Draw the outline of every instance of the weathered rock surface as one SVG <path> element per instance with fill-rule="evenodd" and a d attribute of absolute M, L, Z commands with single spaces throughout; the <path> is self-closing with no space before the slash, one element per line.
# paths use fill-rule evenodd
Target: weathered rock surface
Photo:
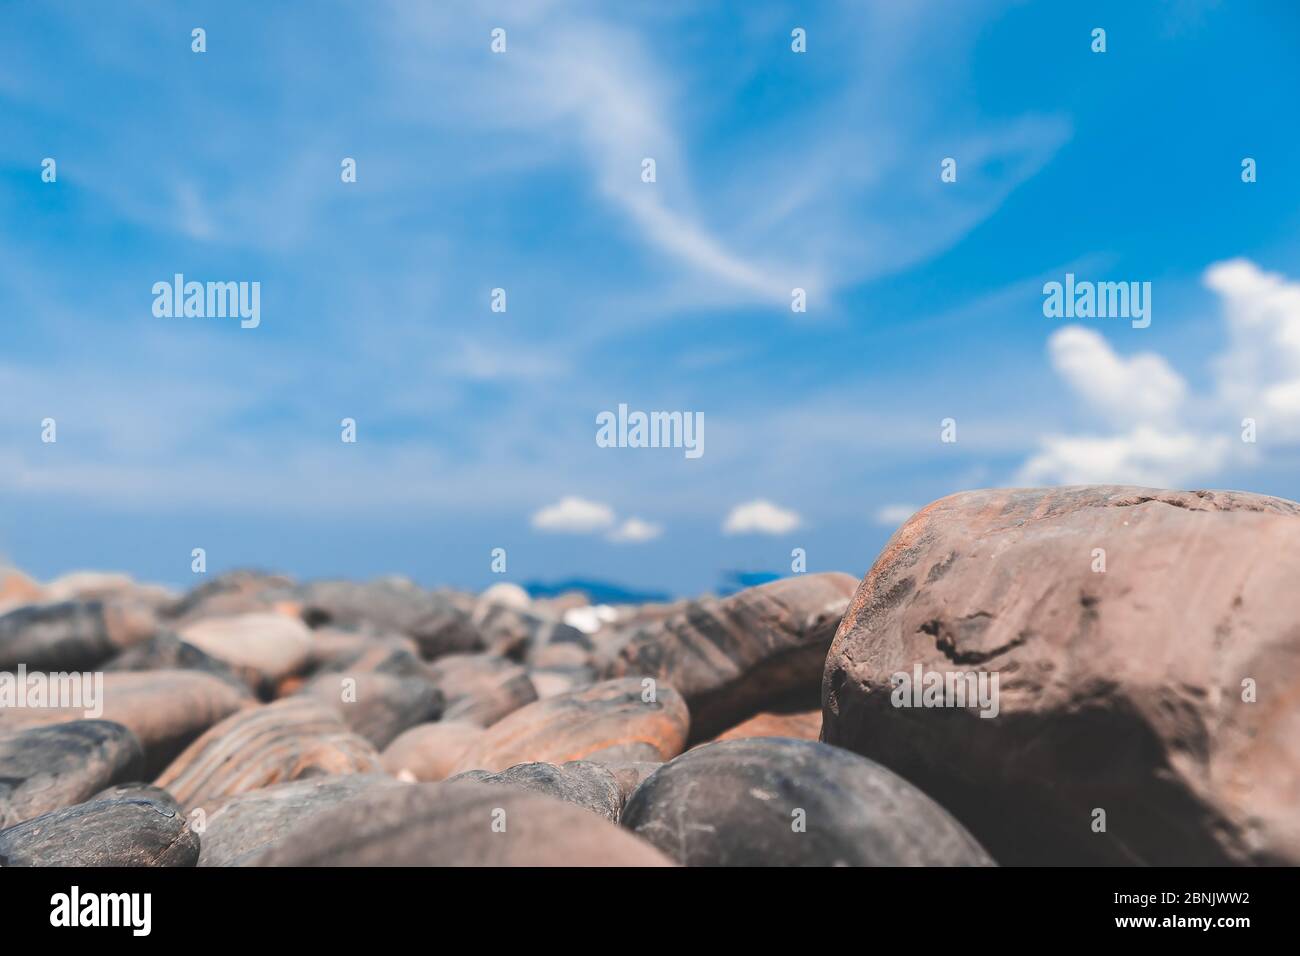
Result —
<path fill-rule="evenodd" d="M 583 690 L 534 702 L 493 724 L 475 744 L 469 747 L 457 765 L 458 771 L 480 769 L 495 773 L 521 763 L 538 762 L 558 764 L 573 760 L 616 761 L 643 760 L 664 761 L 681 752 L 689 732 L 690 718 L 681 696 L 669 685 L 657 683 L 654 701 L 643 700 L 644 686 L 641 679 L 630 678 L 606 681 Z"/>
<path fill-rule="evenodd" d="M 539 762 L 521 764 L 493 774 L 480 770 L 467 771 L 449 779 L 448 784 L 467 779 L 492 786 L 509 786 L 547 795 L 585 808 L 613 822 L 617 823 L 624 799 L 623 792 L 614 774 L 599 764 L 586 761 L 571 761 L 558 766 Z"/>
<path fill-rule="evenodd" d="M 826 661 L 823 691 L 825 741 L 858 751 L 902 773 L 957 815 L 1002 863 L 1096 862 L 1189 865 L 1232 863 L 1300 863 L 1300 590 L 1300 505 L 1280 499 L 1233 492 L 1181 492 L 1102 486 L 978 491 L 949 496 L 926 507 L 896 532 L 859 588 Z M 893 706 L 891 680 L 896 673 L 912 675 L 917 664 L 926 672 L 989 672 L 999 677 L 998 716 L 983 719 L 975 709 Z M 1105 812 L 1106 832 L 1093 832 L 1097 809 Z"/>
<path fill-rule="evenodd" d="M 215 676 L 197 671 L 160 670 L 156 671 L 104 673 L 103 678 L 102 713 L 94 716 L 123 725 L 132 731 L 144 749 L 144 773 L 155 773 L 207 728 L 253 702 L 246 689 Z M 87 715 L 85 707 L 20 707 L 0 709 L 0 730 L 59 723 L 83 719 Z"/>
<path fill-rule="evenodd" d="M 819 741 L 822 721 L 822 715 L 820 710 L 792 713 L 761 713 L 721 733 L 715 740 L 743 739 L 757 737 L 778 737 Z"/>
<path fill-rule="evenodd" d="M 260 688 L 270 688 L 286 677 L 300 672 L 305 669 L 310 653 L 312 639 L 310 630 L 298 619 L 281 614 L 269 613 L 252 613 L 220 618 L 206 618 L 185 626 L 180 632 L 180 638 L 232 667 L 249 685 Z"/>
<path fill-rule="evenodd" d="M 705 740 L 760 710 L 778 705 L 811 707 L 817 705 L 820 677 L 830 641 L 856 587 L 854 579 L 838 572 L 795 576 L 743 591 L 721 600 L 708 599 L 690 603 L 682 610 L 660 620 L 622 630 L 599 642 L 598 659 L 604 676 L 650 675 L 677 688 L 690 708 L 694 740 Z"/>
<path fill-rule="evenodd" d="M 331 707 L 309 698 L 297 697 L 247 709 L 215 725 L 189 746 L 157 779 L 156 784 L 170 791 L 188 811 L 221 797 L 310 776 L 380 771 L 379 755 L 368 741 L 349 730 Z"/>
<path fill-rule="evenodd" d="M 138 776 L 143 764 L 143 753 L 140 743 L 130 731 L 119 724 L 95 720 L 79 721 L 0 734 L 0 829 L 27 819 L 83 801 L 109 785 Z"/>
<path fill-rule="evenodd" d="M 486 786 L 471 782 L 443 782 L 366 792 L 294 829 L 274 847 L 247 861 L 253 866 L 659 866 L 672 864 L 658 850 L 612 823 L 583 808 L 549 797 L 513 788 Z"/>
<path fill-rule="evenodd" d="M 190 830 L 178 804 L 168 796 L 127 795 L 108 799 L 99 799 L 53 811 L 0 831 L 0 866 L 78 866 L 82 867 L 193 866 L 199 857 L 199 838 Z"/>
<path fill-rule="evenodd" d="M 389 578 L 362 584 L 344 581 L 325 581 L 305 585 L 300 591 L 303 618 L 313 627 L 328 625 L 346 628 L 369 626 L 400 632 L 414 639 L 425 659 L 434 659 L 446 654 L 481 651 L 488 647 L 483 638 L 470 622 L 468 613 L 457 607 L 446 595 L 425 591 L 406 580 Z"/>
<path fill-rule="evenodd" d="M 480 738 L 484 732 L 481 726 L 467 722 L 444 720 L 440 722 L 419 724 L 402 733 L 383 750 L 381 757 L 384 769 L 395 776 L 414 781 L 435 782 L 446 779 L 453 771 L 466 750 Z"/>
<path fill-rule="evenodd" d="M 621 822 L 681 864 L 713 866 L 730 865 L 985 866 L 993 862 L 961 825 L 926 795 L 884 767 L 846 751 L 816 742 L 777 738 L 754 738 L 706 744 L 670 761 L 645 780 L 629 798 Z"/>
<path fill-rule="evenodd" d="M 377 788 L 395 787 L 405 785 L 384 774 L 363 773 L 307 779 L 275 785 L 214 801 L 203 810 L 202 821 L 201 848 L 198 858 L 198 866 L 239 866 L 244 860 L 273 846 L 294 828 L 305 825 L 321 813 L 334 808 L 361 794 Z"/>
<path fill-rule="evenodd" d="M 560 659 L 585 662 L 593 646 L 588 636 L 576 629 L 553 618 L 533 613 L 526 609 L 485 600 L 474 606 L 470 619 L 472 626 L 482 635 L 486 646 L 491 652 L 504 656 L 527 659 L 539 662 L 549 654 L 568 651 L 570 656 L 560 655 Z"/>
<path fill-rule="evenodd" d="M 536 691 L 524 668 L 508 659 L 493 654 L 456 654 L 444 656 L 429 666 L 431 679 L 447 700 L 443 719 L 477 724 L 486 727 L 537 699 Z"/>
<path fill-rule="evenodd" d="M 419 724 L 438 719 L 443 709 L 443 694 L 427 680 L 416 677 L 401 677 L 385 673 L 324 673 L 308 683 L 300 692 L 330 706 L 351 730 L 368 740 L 378 749 L 384 748 L 402 732 Z"/>
<path fill-rule="evenodd" d="M 89 670 L 124 649 L 153 635 L 157 630 L 156 618 L 148 608 L 132 602 L 110 603 L 92 601 L 22 606 L 0 616 L 0 670 L 13 671 L 21 663 L 30 671 L 82 671 Z"/>

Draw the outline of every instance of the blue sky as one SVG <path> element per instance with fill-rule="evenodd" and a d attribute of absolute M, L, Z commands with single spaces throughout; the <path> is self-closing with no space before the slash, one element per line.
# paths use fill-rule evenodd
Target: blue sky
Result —
<path fill-rule="evenodd" d="M 865 571 L 904 511 L 965 487 L 1104 481 L 1238 488 L 1300 498 L 1300 137 L 1300 13 L 1293 3 L 744 3 L 701 12 L 697 3 L 411 3 L 115 3 L 110 16 L 88 4 L 0 4 L 0 554 L 41 578 L 89 566 L 188 587 L 191 548 L 205 547 L 211 572 L 250 564 L 308 576 L 404 573 L 425 584 L 488 586 L 492 548 L 506 548 L 510 581 L 595 577 L 678 594 L 711 589 L 730 571 L 788 571 L 792 548 L 806 549 L 808 570 Z M 1082 279 L 1152 282 L 1152 324 L 1044 318 L 1042 286 L 1070 272 Z M 180 272 L 190 279 L 260 281 L 262 323 L 153 316 L 151 286 Z M 595 415 L 618 407 L 703 412 L 706 452 L 596 447 Z M 340 182 L 341 158 L 357 159 L 358 182 Z M 793 287 L 807 289 L 808 313 L 790 312 Z M 1257 419 L 1257 443 L 1240 441 L 1242 417 Z M 357 420 L 358 442 L 340 442 L 342 418 Z M 207 30 L 207 53 L 191 52 L 191 28 Z M 939 181 L 943 158 L 957 159 L 957 182 Z M 1258 182 L 1241 182 L 1242 158 L 1257 160 Z M 506 29 L 506 53 L 489 51 L 492 28 Z M 957 420 L 957 442 L 940 442 L 940 421 Z M 807 30 L 807 53 L 791 52 L 792 28 Z M 1107 52 L 1090 51 L 1092 28 L 1106 29 Z M 57 160 L 57 182 L 41 182 L 42 158 Z M 57 420 L 57 443 L 40 442 L 45 417 Z M 641 182 L 642 158 L 656 159 L 657 182 Z M 507 312 L 488 308 L 496 287 L 507 289 Z"/>

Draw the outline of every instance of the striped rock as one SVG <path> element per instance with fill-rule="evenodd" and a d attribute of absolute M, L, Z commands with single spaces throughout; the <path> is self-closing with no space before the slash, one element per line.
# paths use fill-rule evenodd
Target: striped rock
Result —
<path fill-rule="evenodd" d="M 826 573 L 794 576 L 740 592 L 721 600 L 709 599 L 693 602 L 678 612 L 643 625 L 620 629 L 599 643 L 600 669 L 605 676 L 649 675 L 677 688 L 690 708 L 694 740 L 706 740 L 758 711 L 779 705 L 783 709 L 818 705 L 822 668 L 835 631 L 858 582 L 846 574 Z"/>
<path fill-rule="evenodd" d="M 308 776 L 370 772 L 380 770 L 378 754 L 367 740 L 351 732 L 331 708 L 312 699 L 297 697 L 243 710 L 213 727 L 191 744 L 154 782 L 172 793 L 187 810 L 222 797 Z"/>
<path fill-rule="evenodd" d="M 188 625 L 179 632 L 182 639 L 230 666 L 253 687 L 269 688 L 284 678 L 304 670 L 309 657 L 312 639 L 310 630 L 298 619 L 280 614 L 268 613 L 255 613 L 222 618 L 203 619 Z"/>
<path fill-rule="evenodd" d="M 664 761 L 682 752 L 691 723 L 685 703 L 674 689 L 661 683 L 654 687 L 654 701 L 644 701 L 645 685 L 638 678 L 606 681 L 592 687 L 529 704 L 490 726 L 479 740 L 467 749 L 456 767 L 458 771 L 480 769 L 495 773 L 521 763 L 540 762 L 559 764 L 572 760 L 617 761 L 637 760 Z"/>
<path fill-rule="evenodd" d="M 183 813 L 170 795 L 138 794 L 95 800 L 56 810 L 0 831 L 0 866 L 70 866 L 83 867 L 194 866 L 199 856 L 199 838 L 189 827 Z"/>
<path fill-rule="evenodd" d="M 365 773 L 309 779 L 280 784 L 213 801 L 191 815 L 202 828 L 198 866 L 235 866 L 273 846 L 295 827 L 309 823 L 314 817 L 376 788 L 401 787 L 402 783 L 384 774 Z"/>
<path fill-rule="evenodd" d="M 822 712 L 818 710 L 794 713 L 761 713 L 727 730 L 718 736 L 717 741 L 758 737 L 777 737 L 815 741 L 819 740 L 822 722 Z"/>
<path fill-rule="evenodd" d="M 103 673 L 102 713 L 96 714 L 79 707 L 31 707 L 0 710 L 0 729 L 63 723 L 91 716 L 121 724 L 132 732 L 144 748 L 146 774 L 157 772 L 203 731 L 253 702 L 247 692 L 218 677 L 196 671 L 165 670 L 138 672 Z"/>
<path fill-rule="evenodd" d="M 1151 865 L 1300 864 L 1300 551 L 1300 503 L 1239 492 L 1187 492 L 1116 486 L 1085 486 L 1044 489 L 993 489 L 952 495 L 923 508 L 894 534 L 862 583 L 825 663 L 824 739 L 875 759 L 907 777 L 954 812 L 1003 864 L 1138 864 Z M 928 708 L 909 689 L 936 679 L 944 683 Z M 1105 832 L 1093 831 L 1097 808 L 1106 811 Z M 997 709 L 975 702 L 982 673 L 986 697 Z"/>
<path fill-rule="evenodd" d="M 425 782 L 437 782 L 445 779 L 451 774 L 466 750 L 482 736 L 484 729 L 477 724 L 445 720 L 440 722 L 420 724 L 402 733 L 382 751 L 381 760 L 386 771 L 405 780 Z"/>
<path fill-rule="evenodd" d="M 0 828 L 83 801 L 109 785 L 139 776 L 143 762 L 143 753 L 139 742 L 129 730 L 119 724 L 95 720 L 82 720 L 53 726 L 31 728 L 17 732 L 0 734 Z"/>
<path fill-rule="evenodd" d="M 470 622 L 469 615 L 444 594 L 425 591 L 408 581 L 390 578 L 366 583 L 339 581 L 316 582 L 305 586 L 299 592 L 303 617 L 313 628 L 328 625 L 352 629 L 368 627 L 405 634 L 415 640 L 426 660 L 448 654 L 480 651 L 487 648 L 483 638 Z"/>
<path fill-rule="evenodd" d="M 572 761 L 559 765 L 537 762 L 521 764 L 493 774 L 480 770 L 467 771 L 449 779 L 447 783 L 468 780 L 492 786 L 513 787 L 550 796 L 580 806 L 613 822 L 617 822 L 625 798 L 618 781 L 612 772 L 599 764 L 587 761 Z"/>
<path fill-rule="evenodd" d="M 468 722 L 488 726 L 523 706 L 537 700 L 537 694 L 524 668 L 504 658 L 489 654 L 457 655 L 443 656 L 429 667 L 431 680 L 442 692 L 446 701 L 445 720 Z"/>
<path fill-rule="evenodd" d="M 402 732 L 419 724 L 438 719 L 443 709 L 443 694 L 428 681 L 420 678 L 394 676 L 389 673 L 324 673 L 310 681 L 300 692 L 330 706 L 351 730 L 368 740 L 378 749 L 384 748 Z"/>
<path fill-rule="evenodd" d="M 623 811 L 621 823 L 683 865 L 706 866 L 990 866 L 993 861 L 962 826 L 921 791 L 883 767 L 848 751 L 816 742 L 776 738 L 753 738 L 705 744 L 665 764 L 636 788 Z"/>
<path fill-rule="evenodd" d="M 651 845 L 586 809 L 546 796 L 509 787 L 490 787 L 471 782 L 443 782 L 369 791 L 295 828 L 269 850 L 247 861 L 253 866 L 664 866 L 672 863 Z"/>
<path fill-rule="evenodd" d="M 13 671 L 20 663 L 32 671 L 84 671 L 96 666 L 127 647 L 153 636 L 157 631 L 157 619 L 150 609 L 134 602 L 106 602 L 92 601 L 24 606 L 0 616 L 0 670 Z"/>

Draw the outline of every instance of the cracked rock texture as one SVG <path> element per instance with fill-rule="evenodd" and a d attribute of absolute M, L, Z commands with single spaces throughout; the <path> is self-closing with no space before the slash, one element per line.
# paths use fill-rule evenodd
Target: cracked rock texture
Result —
<path fill-rule="evenodd" d="M 824 740 L 875 759 L 921 787 L 963 821 L 1001 863 L 1219 864 L 1300 862 L 1300 505 L 1282 499 L 1237 492 L 1182 492 L 1111 486 L 987 490 L 955 494 L 925 507 L 896 532 L 858 589 L 826 659 L 822 691 Z M 997 717 L 982 717 L 975 708 L 893 706 L 891 681 L 920 664 L 924 671 L 997 674 L 1000 694 Z"/>

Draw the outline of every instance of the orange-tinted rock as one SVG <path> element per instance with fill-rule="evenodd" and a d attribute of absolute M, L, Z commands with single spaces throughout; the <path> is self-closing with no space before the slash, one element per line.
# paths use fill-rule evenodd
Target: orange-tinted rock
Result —
<path fill-rule="evenodd" d="M 378 754 L 370 743 L 350 730 L 330 707 L 308 698 L 296 697 L 244 710 L 211 728 L 185 750 L 157 779 L 156 784 L 170 791 L 187 810 L 222 797 L 308 776 L 369 772 L 381 770 Z"/>
<path fill-rule="evenodd" d="M 790 713 L 761 713 L 729 729 L 718 736 L 717 740 L 743 739 L 758 737 L 777 737 L 817 741 L 820 736 L 822 717 L 820 709 L 806 712 Z"/>
<path fill-rule="evenodd" d="M 678 689 L 690 709 L 694 739 L 706 739 L 763 709 L 817 706 L 824 659 L 838 624 L 855 589 L 857 581 L 842 573 L 797 575 L 739 592 L 727 598 L 695 601 L 664 618 L 628 628 L 620 628 L 597 642 L 599 667 L 606 676 L 650 675 Z"/>
<path fill-rule="evenodd" d="M 948 808 L 1004 863 L 1202 865 L 1232 863 L 1300 863 L 1300 590 L 1300 505 L 1280 499 L 1234 492 L 1182 492 L 1105 486 L 977 491 L 950 496 L 926 507 L 896 532 L 861 585 L 827 659 L 823 692 L 825 741 L 858 751 L 898 771 Z M 991 707 L 917 707 L 910 686 L 919 665 L 924 674 L 998 677 L 996 717 Z M 1105 811 L 1105 831 L 1094 830 L 1098 810 Z"/>
<path fill-rule="evenodd" d="M 274 847 L 248 861 L 252 866 L 663 866 L 671 863 L 657 850 L 620 827 L 583 808 L 550 797 L 511 788 L 462 782 L 411 785 L 368 792 L 295 828 Z"/>
<path fill-rule="evenodd" d="M 385 748 L 381 756 L 384 769 L 395 776 L 419 782 L 438 782 L 450 776 L 465 751 L 483 735 L 484 731 L 481 726 L 467 722 L 445 721 L 420 724 L 402 733 Z"/>
<path fill-rule="evenodd" d="M 653 700 L 643 699 L 650 692 L 642 680 L 629 678 L 602 682 L 586 689 L 531 703 L 491 726 L 463 755 L 457 767 L 458 771 L 479 769 L 496 772 L 521 763 L 540 762 L 559 764 L 572 760 L 621 761 L 635 760 L 664 761 L 682 752 L 691 722 L 684 702 L 675 689 L 661 683 L 653 687 Z"/>

